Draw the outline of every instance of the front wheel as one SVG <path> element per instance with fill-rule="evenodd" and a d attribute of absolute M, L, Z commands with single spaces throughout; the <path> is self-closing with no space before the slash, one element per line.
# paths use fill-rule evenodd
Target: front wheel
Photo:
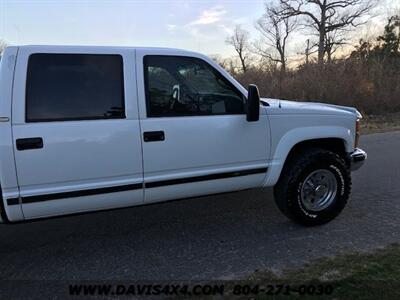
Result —
<path fill-rule="evenodd" d="M 338 155 L 332 152 L 321 149 L 308 149 L 301 152 L 284 167 L 280 178 L 274 189 L 275 200 L 280 210 L 288 217 L 298 223 L 309 226 L 318 225 L 326 223 L 333 219 L 342 211 L 346 204 L 351 190 L 351 180 L 350 173 L 343 159 Z"/>

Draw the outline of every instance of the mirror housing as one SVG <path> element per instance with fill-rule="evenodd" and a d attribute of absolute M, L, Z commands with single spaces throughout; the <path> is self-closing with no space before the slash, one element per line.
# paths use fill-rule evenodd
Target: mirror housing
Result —
<path fill-rule="evenodd" d="M 254 122 L 259 120 L 260 108 L 260 100 L 258 88 L 255 84 L 250 84 L 248 88 L 248 96 L 246 104 L 247 112 L 247 117 L 246 117 L 248 122 Z"/>

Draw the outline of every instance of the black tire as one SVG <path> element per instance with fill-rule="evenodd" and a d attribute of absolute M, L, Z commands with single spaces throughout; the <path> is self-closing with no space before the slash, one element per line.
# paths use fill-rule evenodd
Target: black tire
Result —
<path fill-rule="evenodd" d="M 274 188 L 274 195 L 277 206 L 283 214 L 297 223 L 308 226 L 313 226 L 326 223 L 338 216 L 345 206 L 349 197 L 351 190 L 351 179 L 350 172 L 344 160 L 337 154 L 326 150 L 314 148 L 302 151 L 285 164 L 278 182 Z M 306 208 L 302 201 L 301 190 L 303 183 L 309 174 L 320 169 L 325 169 L 334 174 L 337 182 L 337 188 L 335 197 L 329 206 L 319 211 L 313 211 Z"/>

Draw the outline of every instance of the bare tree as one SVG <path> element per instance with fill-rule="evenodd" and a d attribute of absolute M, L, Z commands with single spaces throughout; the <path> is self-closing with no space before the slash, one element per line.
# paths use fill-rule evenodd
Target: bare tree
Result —
<path fill-rule="evenodd" d="M 229 58 L 222 57 L 221 55 L 217 54 L 212 54 L 208 56 L 211 58 L 218 64 L 223 68 L 229 72 L 229 73 L 234 74 L 236 73 L 236 69 L 237 69 L 235 66 L 236 64 L 234 60 L 234 59 L 227 57 Z"/>
<path fill-rule="evenodd" d="M 342 46 L 347 44 L 346 39 L 341 32 L 338 31 L 328 32 L 325 38 L 324 56 L 326 54 L 328 64 L 329 63 L 330 63 L 335 52 L 342 47 Z"/>
<path fill-rule="evenodd" d="M 317 46 L 315 43 L 311 44 L 309 43 L 311 42 L 310 39 L 307 39 L 305 42 L 305 48 L 303 51 L 296 53 L 299 55 L 304 55 L 304 59 L 305 65 L 307 65 L 309 64 L 311 55 L 312 55 L 317 52 L 313 49 Z"/>
<path fill-rule="evenodd" d="M 240 62 L 242 71 L 245 73 L 248 69 L 249 57 L 249 34 L 246 30 L 242 29 L 240 25 L 237 25 L 234 30 L 234 33 L 226 39 L 226 44 L 233 46 L 238 55 Z"/>
<path fill-rule="evenodd" d="M 351 27 L 356 27 L 366 22 L 362 19 L 370 12 L 377 0 L 279 0 L 280 5 L 280 9 L 275 12 L 283 18 L 290 18 L 296 16 L 302 16 L 306 22 L 304 25 L 316 31 L 318 36 L 318 62 L 321 66 L 324 61 L 324 57 L 327 37 L 329 33 L 336 31 L 343 31 Z"/>
<path fill-rule="evenodd" d="M 282 18 L 277 14 L 277 10 L 271 7 L 267 3 L 265 14 L 257 22 L 255 26 L 257 30 L 262 34 L 262 42 L 254 44 L 257 53 L 264 57 L 280 64 L 282 72 L 286 71 L 287 59 L 287 45 L 290 34 L 295 30 L 296 26 L 295 20 L 291 18 Z M 266 48 L 261 44 L 266 44 L 268 48 Z M 276 54 L 271 54 L 271 47 L 274 53 Z"/>

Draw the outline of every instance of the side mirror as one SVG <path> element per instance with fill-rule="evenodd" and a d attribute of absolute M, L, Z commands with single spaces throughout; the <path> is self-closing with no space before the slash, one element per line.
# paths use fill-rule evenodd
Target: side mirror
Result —
<path fill-rule="evenodd" d="M 246 105 L 247 107 L 247 121 L 250 122 L 254 122 L 259 120 L 260 106 L 260 100 L 259 93 L 258 89 L 256 85 L 251 84 L 248 88 L 248 96 Z"/>

